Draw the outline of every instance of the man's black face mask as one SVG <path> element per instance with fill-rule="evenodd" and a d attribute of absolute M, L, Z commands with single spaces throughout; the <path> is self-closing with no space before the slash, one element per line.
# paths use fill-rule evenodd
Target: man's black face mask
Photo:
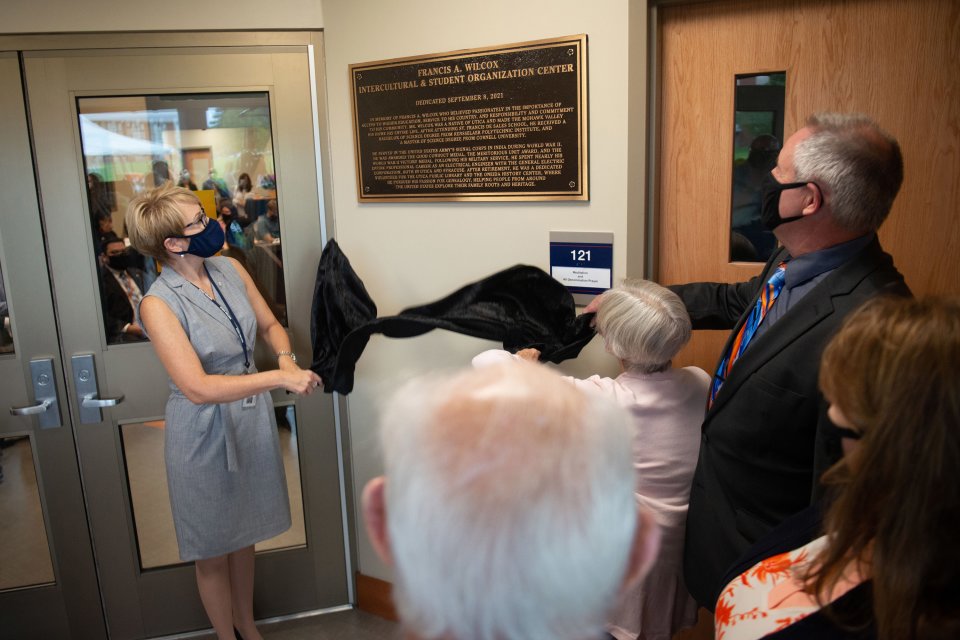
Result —
<path fill-rule="evenodd" d="M 804 215 L 800 214 L 786 218 L 781 217 L 779 211 L 780 196 L 783 191 L 807 186 L 808 182 L 795 182 L 782 184 L 775 180 L 771 174 L 767 174 L 764 178 L 761 188 L 762 205 L 761 210 L 761 221 L 764 227 L 771 231 L 780 225 L 801 219 Z"/>

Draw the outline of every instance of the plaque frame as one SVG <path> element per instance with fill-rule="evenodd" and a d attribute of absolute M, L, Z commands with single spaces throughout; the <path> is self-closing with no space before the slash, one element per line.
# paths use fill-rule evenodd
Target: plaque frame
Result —
<path fill-rule="evenodd" d="M 589 201 L 588 63 L 586 34 L 581 34 L 495 46 L 403 57 L 349 65 L 357 195 L 358 202 L 438 202 Z M 487 148 L 503 162 L 516 161 L 507 167 L 515 178 L 483 181 L 488 174 L 480 175 L 480 159 L 459 178 L 461 187 L 446 185 L 433 189 L 411 180 L 415 167 L 403 162 L 417 152 L 441 168 L 442 151 L 461 151 L 479 159 Z M 429 128 L 429 124 L 448 114 L 481 113 L 518 114 L 513 119 L 528 118 L 529 127 L 482 130 L 476 124 L 470 134 L 479 130 L 483 138 L 453 137 L 437 142 L 450 127 Z M 375 125 L 368 113 L 387 113 L 379 118 L 407 126 L 395 118 L 414 119 L 419 130 L 429 136 L 423 143 L 411 136 L 384 150 L 375 150 L 364 129 Z M 529 71 L 530 75 L 507 79 L 513 92 L 482 88 L 501 79 L 487 80 L 489 74 L 461 72 L 473 61 L 481 60 L 492 66 L 496 60 L 512 63 L 521 59 L 532 66 L 514 69 L 514 74 Z M 394 182 L 373 178 L 375 153 L 392 154 L 390 165 Z M 552 170 L 549 177 L 528 162 L 521 166 L 520 154 L 543 153 L 536 158 L 547 157 L 546 145 L 554 149 L 556 159 L 537 166 Z M 554 104 L 573 117 L 544 116 L 555 119 L 546 122 L 534 107 L 550 105 L 539 96 L 560 96 Z M 461 82 L 450 86 L 454 93 L 444 94 L 434 85 L 425 86 L 430 79 L 450 79 L 459 74 Z M 537 58 L 564 55 L 574 69 Z M 376 83 L 376 74 L 393 74 L 391 82 Z M 447 69 L 438 75 L 424 76 L 422 69 Z M 524 83 L 541 91 L 531 99 Z M 456 104 L 469 98 L 466 111 L 460 105 L 450 108 L 447 100 Z M 381 95 L 400 103 L 398 107 L 385 101 L 375 102 Z M 426 103 L 426 110 L 418 112 L 412 108 L 419 102 Z M 520 151 L 492 151 L 508 145 Z M 431 98 L 417 100 L 417 96 L 428 90 Z M 506 140 L 495 140 L 494 135 L 513 136 Z M 539 121 L 559 126 L 536 127 Z M 541 75 L 540 70 L 562 69 Z M 487 107 L 469 108 L 478 103 Z"/>

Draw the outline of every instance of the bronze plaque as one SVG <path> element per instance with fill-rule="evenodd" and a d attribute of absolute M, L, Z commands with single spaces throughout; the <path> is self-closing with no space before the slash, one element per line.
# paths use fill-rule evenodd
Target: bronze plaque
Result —
<path fill-rule="evenodd" d="M 586 34 L 497 47 L 350 65 L 359 202 L 452 201 L 588 200 Z"/>

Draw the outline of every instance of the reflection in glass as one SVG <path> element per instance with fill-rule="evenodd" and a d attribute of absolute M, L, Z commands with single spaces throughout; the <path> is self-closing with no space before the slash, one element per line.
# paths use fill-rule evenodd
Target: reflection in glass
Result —
<path fill-rule="evenodd" d="M 0 590 L 53 583 L 54 575 L 38 488 L 31 442 L 28 436 L 0 438 Z"/>
<path fill-rule="evenodd" d="M 100 276 L 101 301 L 108 344 L 144 341 L 136 316 L 139 301 L 159 272 L 155 260 L 129 249 L 122 219 L 129 201 L 138 194 L 162 184 L 174 183 L 197 192 L 209 216 L 219 218 L 227 237 L 222 253 L 243 263 L 282 324 L 287 325 L 280 230 L 268 94 L 263 92 L 77 98 L 79 121 L 87 182 L 87 200 L 95 254 Z"/>
<path fill-rule="evenodd" d="M 10 353 L 14 351 L 13 330 L 10 320 L 8 303 L 6 293 L 6 286 L 3 277 L 2 265 L 0 265 L 0 353 Z"/>
<path fill-rule="evenodd" d="M 777 246 L 777 240 L 772 232 L 763 227 L 761 220 L 761 186 L 765 177 L 775 165 L 782 145 L 785 92 L 785 72 L 736 76 L 731 219 L 730 261 L 766 262 Z"/>
<path fill-rule="evenodd" d="M 169 498 L 163 454 L 164 421 L 146 422 L 121 425 L 121 436 L 132 509 L 137 537 L 141 568 L 146 569 L 176 564 L 180 562 Z M 292 526 L 286 532 L 256 545 L 257 552 L 306 545 L 297 440 L 297 424 L 294 404 L 275 407 L 280 447 L 285 471 L 291 510 Z"/>

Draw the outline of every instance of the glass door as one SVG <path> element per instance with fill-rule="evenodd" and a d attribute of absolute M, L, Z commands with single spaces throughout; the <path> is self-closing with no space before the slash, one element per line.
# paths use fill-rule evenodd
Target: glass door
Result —
<path fill-rule="evenodd" d="M 222 252 L 243 262 L 288 332 L 301 362 L 310 360 L 310 308 L 315 270 L 322 244 L 309 58 L 306 46 L 29 52 L 23 56 L 55 302 L 58 312 L 68 403 L 62 410 L 72 418 L 106 620 L 111 637 L 130 638 L 175 633 L 208 626 L 196 589 L 193 566 L 179 561 L 167 495 L 163 460 L 164 406 L 168 393 L 166 376 L 146 339 L 136 330 L 135 303 L 157 275 L 157 265 L 129 249 L 123 219 L 126 203 L 138 193 L 164 182 L 179 183 L 197 192 L 208 214 L 226 227 L 227 241 Z M 349 600 L 337 434 L 331 397 L 317 394 L 301 400 L 278 392 L 274 397 L 294 524 L 289 532 L 258 545 L 255 614 L 260 618 L 345 604 Z M 258 351 L 255 356 L 260 369 L 276 367 L 274 354 Z"/>
<path fill-rule="evenodd" d="M 105 636 L 96 576 L 67 401 L 67 396 L 34 179 L 17 54 L 0 52 L 0 193 L 4 193 L 0 212 L 0 425 L 0 636 L 14 638 L 97 638 Z"/>

